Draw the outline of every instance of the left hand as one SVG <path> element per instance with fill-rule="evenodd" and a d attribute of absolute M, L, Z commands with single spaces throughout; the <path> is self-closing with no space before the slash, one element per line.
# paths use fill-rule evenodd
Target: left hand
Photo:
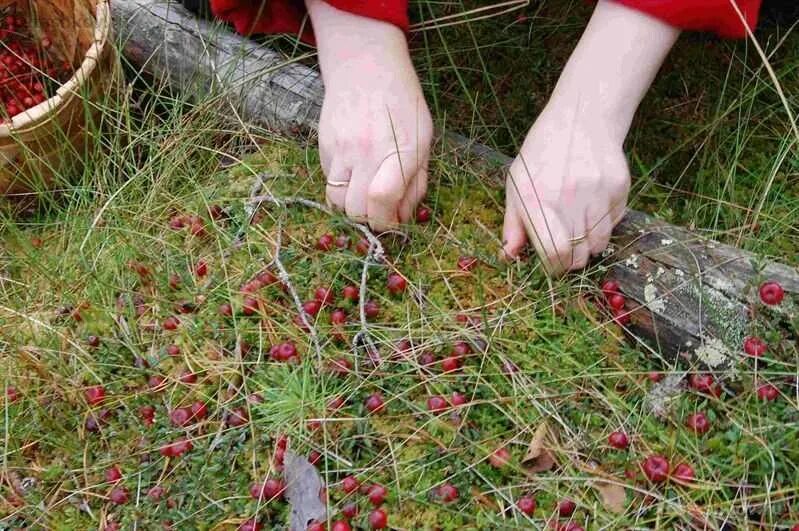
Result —
<path fill-rule="evenodd" d="M 591 255 L 599 254 L 606 248 L 613 228 L 624 215 L 630 184 L 628 165 L 622 149 L 622 141 L 608 132 L 613 129 L 594 113 L 583 113 L 568 105 L 554 104 L 545 109 L 528 134 L 520 152 L 509 170 L 506 185 L 506 211 L 504 229 L 504 250 L 507 256 L 515 257 L 530 239 L 550 274 L 556 274 L 586 266 Z"/>

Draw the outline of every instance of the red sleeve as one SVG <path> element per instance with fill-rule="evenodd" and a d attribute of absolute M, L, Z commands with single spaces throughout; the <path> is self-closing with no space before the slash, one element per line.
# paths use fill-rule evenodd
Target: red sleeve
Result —
<path fill-rule="evenodd" d="M 306 13 L 303 0 L 211 0 L 211 8 L 214 16 L 233 25 L 237 32 L 244 35 L 283 33 L 298 33 L 302 27 Z M 331 5 L 339 9 L 358 15 L 391 23 L 407 32 L 409 26 L 408 11 L 408 0 L 325 0 Z M 305 29 L 300 37 L 305 41 L 314 42 L 308 21 L 305 21 Z"/>
<path fill-rule="evenodd" d="M 648 14 L 664 21 L 669 24 L 688 30 L 711 31 L 723 37 L 730 38 L 741 38 L 747 35 L 746 28 L 755 29 L 762 0 L 614 0 L 617 2 Z M 734 1 L 745 20 L 745 25 L 734 6 Z"/>

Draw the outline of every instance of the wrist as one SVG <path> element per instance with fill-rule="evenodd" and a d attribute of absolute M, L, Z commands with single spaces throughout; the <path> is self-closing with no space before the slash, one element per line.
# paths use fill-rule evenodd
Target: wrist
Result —
<path fill-rule="evenodd" d="M 382 64 L 392 64 L 396 58 L 410 61 L 407 42 L 404 31 L 390 23 L 353 14 L 336 8 L 321 0 L 305 0 L 313 26 L 318 46 L 320 65 L 323 73 L 331 74 L 338 70 L 348 70 L 356 66 L 362 69 L 365 63 L 370 66 L 378 67 Z"/>

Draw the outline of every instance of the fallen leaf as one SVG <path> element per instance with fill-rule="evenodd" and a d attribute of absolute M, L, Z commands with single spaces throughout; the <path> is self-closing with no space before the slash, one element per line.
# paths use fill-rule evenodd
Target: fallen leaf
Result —
<path fill-rule="evenodd" d="M 526 470 L 531 473 L 538 473 L 551 470 L 557 462 L 551 452 L 545 449 L 541 452 L 542 453 L 527 466 Z"/>
<path fill-rule="evenodd" d="M 544 421 L 540 423 L 535 432 L 529 446 L 526 454 L 522 460 L 523 463 L 534 460 L 540 457 L 544 448 L 545 440 L 548 434 L 548 425 L 545 419 Z"/>
<path fill-rule="evenodd" d="M 599 495 L 603 506 L 608 510 L 614 513 L 622 513 L 626 508 L 626 490 L 621 484 L 598 480 L 593 482 L 593 486 Z"/>
<path fill-rule="evenodd" d="M 311 522 L 326 520 L 326 509 L 320 497 L 323 484 L 316 468 L 304 457 L 296 454 L 290 450 L 286 450 L 284 457 L 284 476 L 286 483 L 286 496 L 291 508 L 290 531 L 305 531 Z"/>
<path fill-rule="evenodd" d="M 473 486 L 471 490 L 472 497 L 478 504 L 495 512 L 499 510 L 499 506 L 493 499 L 481 492 L 478 488 Z"/>

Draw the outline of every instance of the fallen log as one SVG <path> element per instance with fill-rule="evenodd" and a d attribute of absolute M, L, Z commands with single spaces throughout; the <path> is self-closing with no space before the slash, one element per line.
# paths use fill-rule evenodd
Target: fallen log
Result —
<path fill-rule="evenodd" d="M 669 358 L 681 354 L 714 369 L 727 367 L 741 354 L 743 339 L 750 332 L 753 310 L 766 314 L 794 334 L 799 326 L 799 272 L 795 266 L 785 265 L 767 260 L 732 246 L 722 244 L 631 209 L 615 230 L 612 245 L 597 265 L 607 269 L 608 278 L 617 280 L 628 300 L 626 309 L 631 320 L 626 328 L 634 337 L 645 340 L 653 353 Z M 198 19 L 178 4 L 167 0 L 115 0 L 112 12 L 116 33 L 129 63 L 177 90 L 217 94 L 226 108 L 233 109 L 243 121 L 282 131 L 316 130 L 323 96 L 323 86 L 318 72 L 302 64 L 288 61 L 281 54 L 234 34 L 217 23 Z M 443 143 L 452 156 L 467 157 L 496 171 L 498 184 L 511 158 L 457 135 L 447 134 Z M 779 281 L 787 295 L 780 306 L 767 307 L 758 303 L 757 287 L 765 280 Z"/>

